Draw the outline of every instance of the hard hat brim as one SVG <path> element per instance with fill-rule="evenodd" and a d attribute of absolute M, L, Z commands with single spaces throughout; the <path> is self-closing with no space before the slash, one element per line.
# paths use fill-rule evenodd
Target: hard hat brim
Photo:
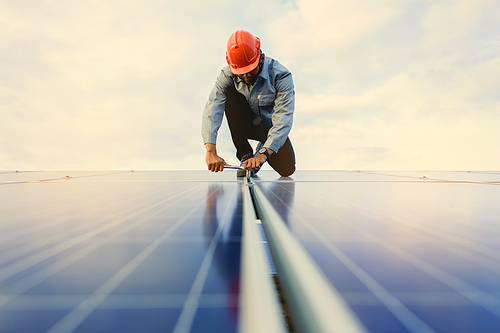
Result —
<path fill-rule="evenodd" d="M 248 65 L 244 67 L 238 68 L 234 68 L 231 66 L 229 66 L 230 69 L 232 73 L 236 75 L 241 75 L 250 72 L 256 68 L 259 62 L 260 58 L 260 57 L 261 56 L 257 57 L 255 61 Z"/>

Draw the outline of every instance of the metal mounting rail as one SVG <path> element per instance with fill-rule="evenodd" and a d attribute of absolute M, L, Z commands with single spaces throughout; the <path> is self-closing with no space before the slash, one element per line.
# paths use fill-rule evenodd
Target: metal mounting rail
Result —
<path fill-rule="evenodd" d="M 241 253 L 241 274 L 240 297 L 239 303 L 240 309 L 239 332 L 244 333 L 267 332 L 283 333 L 287 332 L 275 289 L 274 284 L 268 271 L 266 257 L 260 238 L 260 231 L 257 226 L 257 219 L 250 192 L 250 187 L 254 185 L 249 182 L 249 178 L 245 177 L 245 182 L 243 186 L 243 223 Z"/>
<path fill-rule="evenodd" d="M 251 192 L 254 204 L 262 223 L 282 288 L 290 310 L 291 316 L 295 329 L 302 333 L 367 332 L 339 293 L 329 282 L 320 269 L 299 242 L 291 233 L 280 216 L 259 188 L 250 181 L 248 187 Z M 274 330 L 257 330 L 253 332 L 275 332 Z"/>

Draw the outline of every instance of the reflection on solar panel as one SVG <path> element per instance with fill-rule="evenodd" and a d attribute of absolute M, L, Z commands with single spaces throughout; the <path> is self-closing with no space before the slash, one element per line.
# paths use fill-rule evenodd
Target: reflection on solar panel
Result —
<path fill-rule="evenodd" d="M 311 316 L 335 321 L 330 328 L 347 325 L 372 332 L 496 332 L 500 326 L 500 172 L 297 172 L 292 179 L 279 179 L 270 171 L 263 171 L 248 184 L 231 172 L 172 172 L 0 172 L 0 332 L 248 332 L 254 307 L 272 302 L 262 293 L 253 305 L 247 290 L 263 289 L 269 279 L 263 277 L 260 289 L 251 283 L 261 273 L 252 268 L 253 252 L 246 230 L 242 244 L 242 220 L 247 216 L 247 224 L 261 218 L 297 331 L 316 324 L 302 321 L 300 312 L 311 311 Z M 303 279 L 317 279 L 301 286 L 301 277 L 288 277 L 297 263 L 309 267 Z M 322 294 L 311 304 L 307 300 L 324 278 L 323 292 L 334 301 L 324 303 Z M 280 248 L 293 243 L 296 261 L 278 253 Z M 322 303 L 327 309 L 333 302 L 336 310 L 326 316 L 313 307 Z M 249 201 L 256 206 L 256 217 L 250 217 L 242 211 Z M 272 235 L 272 227 L 286 224 L 285 232 Z M 297 296 L 292 293 L 302 288 L 307 295 Z M 265 209 L 277 211 L 276 218 Z M 292 241 L 284 240 L 289 230 Z M 318 268 L 318 277 L 310 272 Z M 247 274 L 257 274 L 250 281 Z M 264 208 L 267 200 L 272 208 Z M 245 200 L 248 192 L 254 197 Z"/>

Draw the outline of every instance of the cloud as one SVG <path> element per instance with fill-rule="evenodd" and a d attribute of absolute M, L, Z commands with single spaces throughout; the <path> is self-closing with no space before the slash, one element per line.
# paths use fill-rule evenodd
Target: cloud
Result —
<path fill-rule="evenodd" d="M 334 154 L 336 161 L 333 163 L 352 165 L 358 165 L 362 169 L 366 169 L 367 166 L 372 167 L 385 160 L 389 157 L 390 149 L 382 147 L 354 147 L 339 151 Z M 330 163 L 325 163 L 322 168 L 327 170 L 331 164 L 331 160 Z"/>
<path fill-rule="evenodd" d="M 1 97 L 6 103 L 2 112 L 5 126 L 3 130 L 9 140 L 4 142 L 4 146 L 22 147 L 24 158 L 23 164 L 33 168 L 50 168 L 54 163 L 64 167 L 94 168 L 132 165 L 135 159 L 155 161 L 161 167 L 159 160 L 169 161 L 194 147 L 194 140 L 185 139 L 199 136 L 199 122 L 194 122 L 193 102 L 201 95 L 190 95 L 187 91 L 190 85 L 196 92 L 199 82 L 182 73 L 182 64 L 191 63 L 194 45 L 189 36 L 170 32 L 177 27 L 164 28 L 165 19 L 140 6 L 114 6 L 106 2 L 100 3 L 47 6 L 39 13 L 20 13 L 13 10 L 7 18 L 11 33 L 4 36 L 3 58 L 9 60 L 9 66 L 2 66 Z M 10 148 L 10 154 L 2 159 L 10 169 L 23 159 Z M 203 101 L 198 99 L 197 112 L 197 117 Z M 167 162 L 165 168 L 172 167 L 177 163 Z"/>
<path fill-rule="evenodd" d="M 337 38 L 331 31 L 338 31 L 336 16 L 346 14 L 342 6 L 338 12 L 318 9 L 319 13 L 300 16 L 307 6 L 315 7 L 316 2 L 299 3 L 298 9 L 287 14 L 302 20 L 300 24 L 302 33 L 292 34 L 292 45 L 304 45 L 295 52 L 288 51 L 292 65 L 301 63 L 296 79 L 297 95 L 296 123 L 301 123 L 300 129 L 294 129 L 292 140 L 299 149 L 309 149 L 310 155 L 324 158 L 328 151 L 331 155 L 327 164 L 333 168 L 417 168 L 458 169 L 473 166 L 477 168 L 496 168 L 499 161 L 490 140 L 498 141 L 500 137 L 493 128 L 499 125 L 500 97 L 496 90 L 499 85 L 500 53 L 498 38 L 489 32 L 492 26 L 499 28 L 497 4 L 490 1 L 474 2 L 450 1 L 437 4 L 430 2 L 385 2 L 371 13 L 378 19 L 368 18 L 354 28 L 347 23 L 343 28 L 344 38 Z M 374 147 L 386 148 L 383 161 L 373 156 L 365 160 L 356 159 L 359 147 Z M 347 14 L 354 22 L 363 21 L 364 11 Z M 279 24 L 286 26 L 290 21 L 284 19 Z M 378 10 L 384 11 L 385 15 L 378 15 Z M 494 157 L 489 161 L 481 156 Z"/>
<path fill-rule="evenodd" d="M 295 120 L 291 136 L 296 152 L 299 169 L 416 169 L 489 169 L 498 168 L 500 159 L 492 142 L 500 141 L 498 130 L 500 109 L 500 41 L 495 33 L 500 30 L 500 4 L 494 1 L 330 1 L 256 1 L 251 5 L 225 0 L 206 2 L 188 1 L 94 1 L 72 2 L 63 1 L 25 2 L 0 1 L 0 116 L 0 169 L 205 169 L 204 152 L 200 132 L 201 113 L 215 78 L 224 64 L 226 38 L 236 29 L 247 29 L 261 38 L 265 54 L 278 60 L 293 72 L 297 96 Z M 227 125 L 223 123 L 218 140 L 218 151 L 228 162 L 237 163 Z"/>

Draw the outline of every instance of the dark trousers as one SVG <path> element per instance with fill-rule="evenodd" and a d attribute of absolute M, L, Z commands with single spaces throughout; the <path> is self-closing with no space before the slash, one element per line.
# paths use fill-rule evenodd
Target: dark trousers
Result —
<path fill-rule="evenodd" d="M 250 107 L 245 97 L 241 94 L 231 87 L 226 92 L 225 114 L 227 119 L 233 143 L 237 151 L 235 156 L 240 160 L 246 154 L 254 152 L 253 151 L 248 139 L 252 139 L 263 143 L 267 140 L 268 133 L 271 127 L 262 127 L 251 123 L 255 116 Z M 283 146 L 276 152 L 269 157 L 268 161 L 269 165 L 283 177 L 289 176 L 295 172 L 295 156 L 293 148 L 288 137 Z"/>

